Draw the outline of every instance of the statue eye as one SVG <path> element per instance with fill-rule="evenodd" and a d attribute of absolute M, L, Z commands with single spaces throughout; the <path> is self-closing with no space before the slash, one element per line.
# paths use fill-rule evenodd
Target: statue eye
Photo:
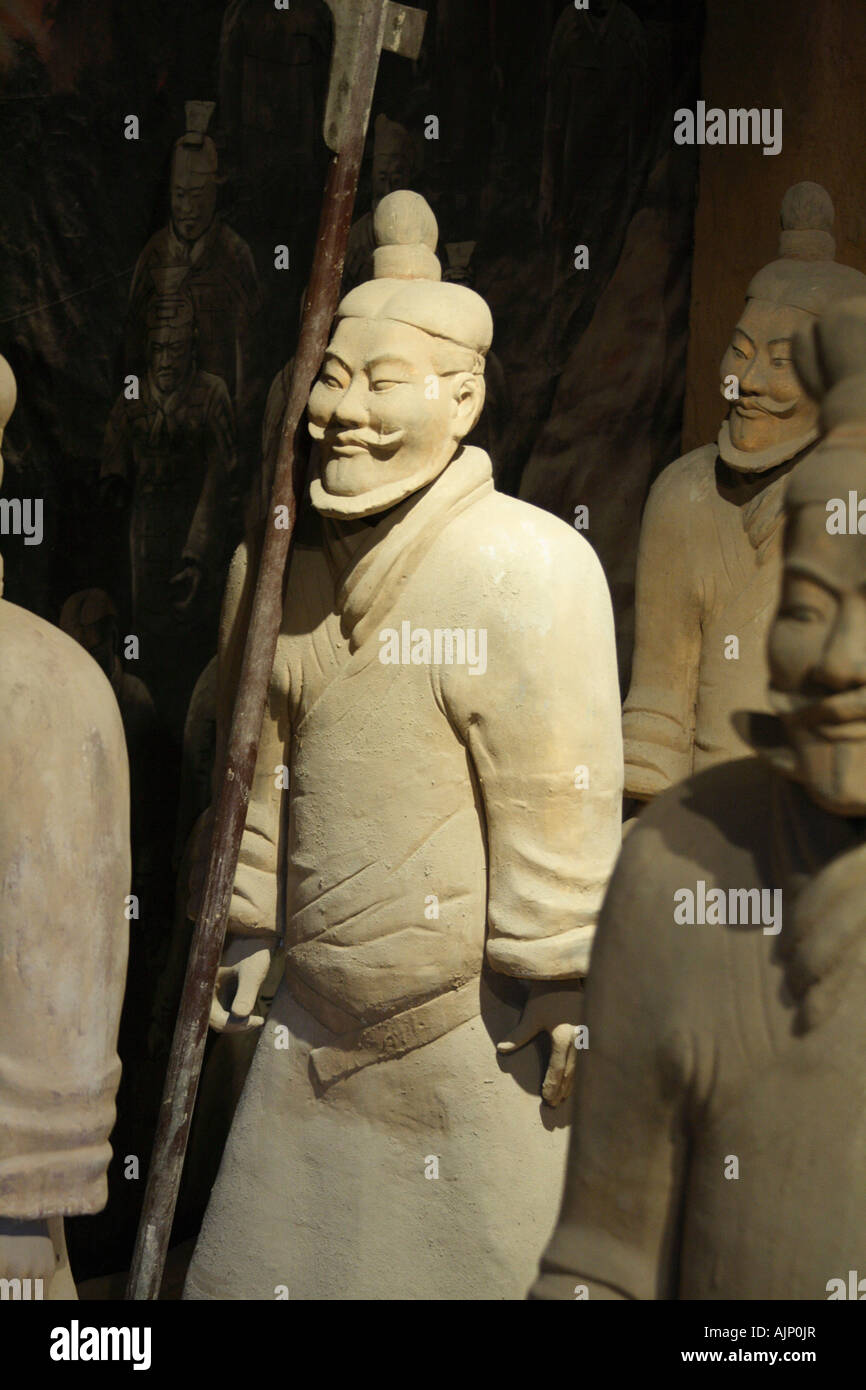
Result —
<path fill-rule="evenodd" d="M 772 359 L 772 364 L 774 368 L 783 369 L 792 365 L 791 359 L 777 357 Z"/>
<path fill-rule="evenodd" d="M 742 349 L 735 344 L 731 344 L 731 349 L 736 356 L 741 359 L 745 359 L 745 354 Z"/>
<path fill-rule="evenodd" d="M 339 389 L 342 384 L 332 373 L 320 373 L 319 380 L 324 385 L 333 389 Z"/>
<path fill-rule="evenodd" d="M 821 620 L 823 615 L 814 607 L 801 603 L 791 602 L 782 606 L 779 611 L 779 617 L 801 623 L 807 623 Z"/>
<path fill-rule="evenodd" d="M 389 379 L 384 378 L 375 380 L 370 383 L 372 391 L 379 393 L 389 390 L 402 383 Z"/>

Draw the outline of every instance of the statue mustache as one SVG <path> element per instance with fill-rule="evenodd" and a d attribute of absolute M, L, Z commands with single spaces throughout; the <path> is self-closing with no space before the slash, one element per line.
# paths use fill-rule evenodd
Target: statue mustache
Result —
<path fill-rule="evenodd" d="M 866 720 L 866 684 L 831 695 L 822 696 L 769 689 L 770 703 L 775 713 L 793 720 L 802 725 L 834 725 Z"/>
<path fill-rule="evenodd" d="M 790 414 L 798 403 L 795 401 L 782 404 L 762 396 L 753 396 L 743 393 L 736 403 L 749 409 L 756 409 L 775 417 L 781 417 Z"/>
<path fill-rule="evenodd" d="M 341 430 L 331 426 L 325 427 L 317 426 L 310 422 L 309 431 L 313 438 L 320 441 L 326 439 L 333 445 L 344 446 L 354 445 L 368 449 L 372 452 L 378 450 L 389 450 L 400 444 L 405 436 L 405 431 L 400 429 L 387 433 L 366 429 Z"/>

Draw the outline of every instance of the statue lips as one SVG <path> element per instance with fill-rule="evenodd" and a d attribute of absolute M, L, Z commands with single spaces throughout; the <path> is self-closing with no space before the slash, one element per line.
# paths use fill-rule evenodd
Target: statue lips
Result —
<path fill-rule="evenodd" d="M 866 686 L 860 686 L 834 695 L 822 698 L 791 692 L 770 690 L 770 699 L 773 709 L 789 726 L 794 725 L 809 731 L 817 738 L 833 742 L 858 742 L 866 739 Z"/>

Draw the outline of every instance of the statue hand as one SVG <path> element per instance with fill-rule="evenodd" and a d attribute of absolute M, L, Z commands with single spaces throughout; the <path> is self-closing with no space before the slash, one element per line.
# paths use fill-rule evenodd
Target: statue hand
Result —
<path fill-rule="evenodd" d="M 219 968 L 210 1013 L 210 1025 L 218 1032 L 246 1032 L 264 1025 L 264 1016 L 252 1014 L 258 995 L 268 973 L 271 962 L 271 951 L 268 945 L 263 946 L 260 938 L 244 938 L 236 937 L 231 939 L 224 954 L 224 964 Z"/>
<path fill-rule="evenodd" d="M 178 595 L 173 603 L 176 613 L 185 613 L 192 605 L 195 599 L 202 581 L 202 569 L 195 561 L 188 561 L 180 572 L 171 578 L 170 585 L 178 587 Z"/>
<path fill-rule="evenodd" d="M 40 1279 L 47 1281 L 53 1277 L 57 1263 L 53 1243 L 48 1231 L 47 1220 L 16 1220 L 0 1217 L 0 1279 Z"/>
<path fill-rule="evenodd" d="M 576 980 L 536 982 L 532 984 L 520 1021 L 508 1036 L 496 1045 L 500 1053 L 507 1054 L 517 1050 L 542 1032 L 549 1032 L 551 1039 L 551 1052 L 541 1094 L 544 1101 L 553 1107 L 562 1103 L 571 1094 L 576 1063 L 575 1030 L 581 1016 L 583 996 Z"/>

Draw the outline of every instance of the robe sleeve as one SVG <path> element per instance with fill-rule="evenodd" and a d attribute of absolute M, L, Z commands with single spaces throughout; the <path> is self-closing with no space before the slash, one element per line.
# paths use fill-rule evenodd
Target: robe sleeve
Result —
<path fill-rule="evenodd" d="M 636 583 L 636 635 L 631 683 L 623 714 L 626 795 L 646 801 L 688 776 L 692 770 L 696 706 L 701 649 L 701 605 L 695 572 L 693 540 L 700 502 L 690 497 L 685 458 L 672 465 L 653 485 L 645 510 L 639 542 Z"/>
<path fill-rule="evenodd" d="M 256 764 L 241 842 L 227 928 L 228 936 L 262 937 L 265 944 L 274 945 L 280 932 L 279 909 L 280 830 L 283 800 L 289 793 L 279 785 L 278 767 L 287 765 L 288 730 L 286 725 L 287 687 L 274 680 L 264 716 Z M 216 803 L 224 768 L 234 700 L 237 689 L 252 604 L 258 560 L 258 540 L 250 534 L 234 554 L 227 579 L 220 625 L 217 696 L 217 730 L 213 798 Z M 275 677 L 280 670 L 278 648 Z"/>
<path fill-rule="evenodd" d="M 535 981 L 580 977 L 586 972 L 596 916 L 621 843 L 622 752 L 619 695 L 611 600 L 600 564 L 591 546 L 563 523 L 540 512 L 507 542 L 481 547 L 493 556 L 474 619 L 487 622 L 487 670 L 473 677 L 467 668 L 442 666 L 442 693 L 451 718 L 467 746 L 483 804 L 488 851 L 487 959 L 501 973 Z"/>
<path fill-rule="evenodd" d="M 539 1276 L 530 1296 L 543 1299 L 575 1299 L 584 1284 L 590 1298 L 664 1299 L 676 1296 L 678 1220 L 687 1177 L 687 1111 L 696 1050 L 690 1030 L 679 1017 L 677 982 L 682 979 L 682 940 L 665 931 L 664 916 L 671 921 L 670 895 L 653 889 L 655 864 L 666 853 L 656 831 L 649 831 L 642 818 L 627 840 L 601 914 L 586 991 L 584 1021 L 586 1046 L 578 1052 L 574 1114 L 562 1207 L 554 1233 L 542 1257 Z"/>
<path fill-rule="evenodd" d="M 0 739 L 0 1018 L 0 1216 L 17 1220 L 95 1213 L 104 1208 L 120 1065 L 116 1048 L 126 970 L 129 927 L 124 900 L 130 890 L 129 779 L 121 717 L 113 692 L 93 661 L 71 639 L 14 606 L 2 602 L 0 616 L 4 662 L 0 688 L 4 719 Z"/>

